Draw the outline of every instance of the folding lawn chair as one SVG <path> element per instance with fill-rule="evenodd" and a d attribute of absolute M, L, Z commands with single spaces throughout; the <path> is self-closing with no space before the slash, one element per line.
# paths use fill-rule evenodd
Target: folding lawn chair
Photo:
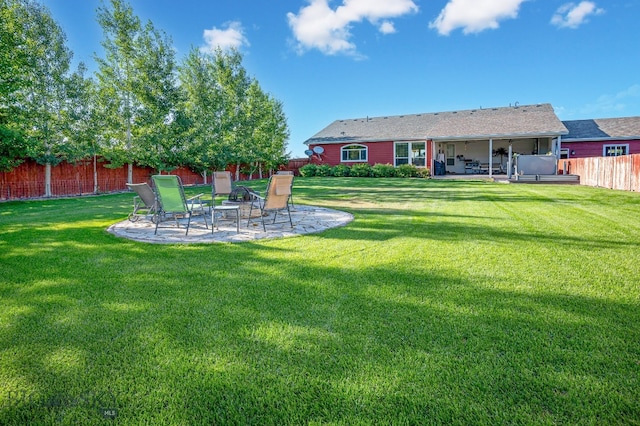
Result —
<path fill-rule="evenodd" d="M 188 234 L 192 216 L 201 215 L 208 230 L 205 208 L 207 204 L 201 201 L 202 193 L 188 199 L 185 197 L 183 185 L 179 177 L 175 175 L 153 175 L 152 179 L 156 189 L 158 207 L 156 225 L 154 234 L 157 234 L 158 226 L 160 222 L 171 217 L 176 220 L 176 226 L 179 226 L 178 217 L 187 217 L 188 219 L 185 236 Z"/>
<path fill-rule="evenodd" d="M 151 215 L 151 220 L 153 223 L 156 219 L 157 205 L 156 196 L 150 186 L 146 183 L 131 184 L 127 183 L 126 185 L 137 194 L 134 198 L 134 207 L 133 212 L 128 215 L 128 219 L 132 222 L 135 222 L 141 218 L 145 218 Z"/>
<path fill-rule="evenodd" d="M 239 233 L 240 221 L 240 205 L 216 205 L 216 195 L 224 195 L 229 196 L 233 190 L 232 186 L 231 173 L 227 171 L 223 171 L 221 172 L 214 172 L 212 184 L 212 201 L 211 210 L 212 234 L 216 228 L 219 229 L 216 214 L 220 216 L 224 213 L 231 212 L 235 212 L 237 233 Z"/>
<path fill-rule="evenodd" d="M 271 176 L 268 182 L 265 197 L 256 195 L 261 213 L 260 218 L 261 216 L 264 231 L 266 232 L 264 217 L 268 212 L 273 212 L 274 216 L 272 224 L 275 224 L 278 212 L 287 211 L 291 227 L 293 228 L 291 213 L 289 206 L 289 201 L 292 193 L 293 175 L 288 175 L 276 174 Z M 253 208 L 253 202 L 249 214 L 249 218 L 247 226 L 249 226 L 251 219 L 251 212 Z"/>

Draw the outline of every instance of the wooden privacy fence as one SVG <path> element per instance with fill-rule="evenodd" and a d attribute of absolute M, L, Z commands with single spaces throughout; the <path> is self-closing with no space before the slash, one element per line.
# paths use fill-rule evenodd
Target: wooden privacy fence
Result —
<path fill-rule="evenodd" d="M 45 166 L 28 160 L 10 172 L 0 172 L 0 200 L 36 198 L 45 196 Z M 64 162 L 51 168 L 51 195 L 55 197 L 94 194 L 94 175 L 92 162 L 73 164 Z M 104 163 L 97 163 L 97 192 L 102 193 L 122 191 L 127 190 L 127 166 L 115 169 L 105 167 Z M 185 185 L 203 184 L 204 180 L 202 176 L 188 169 L 180 168 L 171 172 L 180 176 Z M 156 173 L 153 169 L 144 167 L 134 166 L 133 171 L 133 183 L 151 182 L 151 176 Z"/>
<path fill-rule="evenodd" d="M 640 154 L 612 157 L 594 157 L 571 159 L 564 159 L 559 161 L 559 170 L 562 170 L 569 174 L 579 175 L 581 185 L 621 190 L 640 192 Z"/>
<path fill-rule="evenodd" d="M 0 172 L 0 200 L 24 199 L 44 197 L 46 193 L 45 182 L 45 166 L 31 160 L 27 160 L 21 165 L 9 172 Z M 87 161 L 74 164 L 64 162 L 51 168 L 51 193 L 52 197 L 86 195 L 94 193 L 94 182 L 93 161 Z M 115 169 L 106 167 L 105 163 L 97 162 L 97 193 L 103 193 L 123 191 L 127 190 L 127 166 Z M 178 168 L 170 173 L 180 176 L 182 181 L 186 185 L 206 184 L 204 177 L 186 168 Z M 153 169 L 145 167 L 133 166 L 133 183 L 147 182 L 151 185 L 151 176 L 157 172 Z M 297 175 L 298 169 L 310 161 L 306 158 L 289 160 L 288 165 L 284 169 L 291 170 Z M 240 180 L 253 178 L 240 173 Z M 230 166 L 229 169 L 235 177 L 235 166 Z"/>

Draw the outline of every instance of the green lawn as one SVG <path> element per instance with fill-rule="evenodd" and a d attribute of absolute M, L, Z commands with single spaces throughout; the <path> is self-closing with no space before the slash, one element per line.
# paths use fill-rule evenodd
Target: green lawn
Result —
<path fill-rule="evenodd" d="M 297 178 L 294 185 L 294 201 L 353 212 L 355 221 L 343 228 L 301 237 L 236 244 L 184 245 L 151 245 L 119 239 L 104 230 L 130 213 L 132 194 L 0 204 L 0 424 L 274 424 L 640 424 L 640 194 L 573 186 L 533 185 L 395 179 Z"/>

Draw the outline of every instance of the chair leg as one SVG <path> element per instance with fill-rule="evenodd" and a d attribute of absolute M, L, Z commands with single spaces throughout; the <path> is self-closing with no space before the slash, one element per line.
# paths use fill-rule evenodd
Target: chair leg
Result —
<path fill-rule="evenodd" d="M 190 225 L 192 214 L 193 213 L 189 213 L 188 218 L 188 223 L 187 223 L 185 236 L 188 235 Z"/>
<path fill-rule="evenodd" d="M 202 211 L 202 215 L 205 225 L 206 229 L 210 228 L 209 227 L 207 221 L 207 215 L 203 207 Z"/>

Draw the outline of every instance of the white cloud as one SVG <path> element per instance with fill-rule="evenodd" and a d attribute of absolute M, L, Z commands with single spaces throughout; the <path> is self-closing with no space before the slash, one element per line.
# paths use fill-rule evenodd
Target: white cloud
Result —
<path fill-rule="evenodd" d="M 489 29 L 498 29 L 500 20 L 516 18 L 521 4 L 527 0 L 449 0 L 449 1 L 436 19 L 429 24 L 429 27 L 435 29 L 442 35 L 448 35 L 454 30 L 458 28 L 462 28 L 464 34 L 477 33 Z"/>
<path fill-rule="evenodd" d="M 633 103 L 640 99 L 640 84 L 635 84 L 613 95 L 608 94 L 600 96 L 594 103 L 588 104 L 581 108 L 581 113 L 584 115 L 598 115 L 603 116 L 609 114 L 624 114 L 624 112 L 629 106 L 629 102 Z"/>
<path fill-rule="evenodd" d="M 204 30 L 203 37 L 206 45 L 201 48 L 202 51 L 212 52 L 217 48 L 224 50 L 234 48 L 238 49 L 241 47 L 250 45 L 244 34 L 244 30 L 240 22 L 236 21 L 228 22 L 223 25 L 224 29 L 219 29 L 215 27 L 209 30 Z"/>
<path fill-rule="evenodd" d="M 350 41 L 352 35 L 350 31 L 352 24 L 366 20 L 375 25 L 381 20 L 386 20 L 379 25 L 379 30 L 384 34 L 395 33 L 395 28 L 388 18 L 398 17 L 418 10 L 417 5 L 411 0 L 343 0 L 343 4 L 334 10 L 329 5 L 328 0 L 308 0 L 309 4 L 299 10 L 298 14 L 288 13 L 287 18 L 296 40 L 299 53 L 312 49 L 317 49 L 326 54 L 331 55 L 341 53 L 351 55 L 357 55 L 355 44 Z"/>
<path fill-rule="evenodd" d="M 572 3 L 568 3 L 561 6 L 552 17 L 551 23 L 561 28 L 570 28 L 574 29 L 586 22 L 588 17 L 592 15 L 598 15 L 604 13 L 604 9 L 596 7 L 596 3 L 589 1 L 583 1 L 578 4 Z"/>
<path fill-rule="evenodd" d="M 389 21 L 384 21 L 379 27 L 379 31 L 384 34 L 391 34 L 396 32 L 396 30 L 393 23 Z"/>

